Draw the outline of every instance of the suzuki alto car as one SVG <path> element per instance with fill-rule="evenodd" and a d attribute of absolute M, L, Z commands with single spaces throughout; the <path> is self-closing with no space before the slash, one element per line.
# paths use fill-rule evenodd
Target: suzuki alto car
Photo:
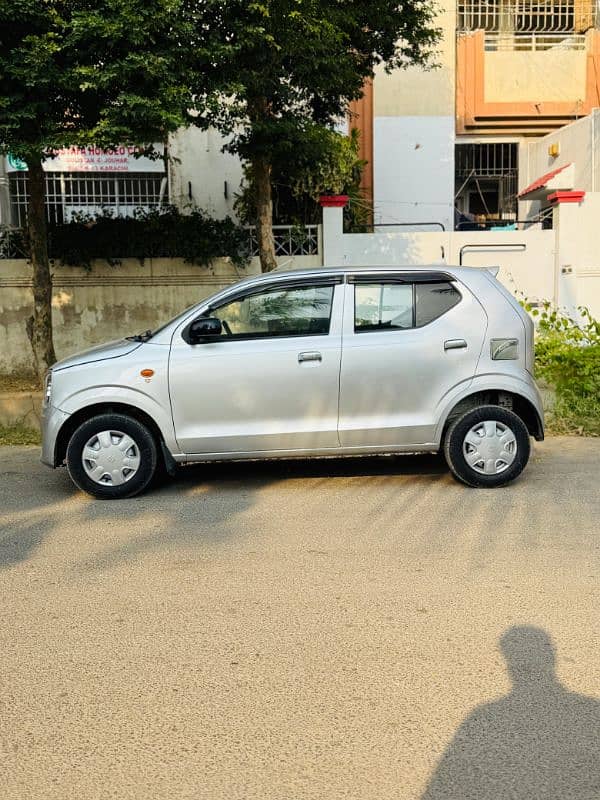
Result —
<path fill-rule="evenodd" d="M 431 452 L 443 451 L 452 474 L 468 486 L 497 487 L 519 476 L 530 456 L 530 437 L 543 440 L 543 410 L 533 376 L 533 325 L 528 315 L 487 269 L 442 266 L 414 268 L 345 268 L 274 272 L 246 279 L 193 306 L 160 329 L 97 347 L 56 363 L 47 376 L 43 416 L 43 462 L 53 468 L 65 464 L 75 485 L 99 498 L 127 498 L 145 490 L 159 468 L 173 474 L 178 464 L 202 461 Z"/>

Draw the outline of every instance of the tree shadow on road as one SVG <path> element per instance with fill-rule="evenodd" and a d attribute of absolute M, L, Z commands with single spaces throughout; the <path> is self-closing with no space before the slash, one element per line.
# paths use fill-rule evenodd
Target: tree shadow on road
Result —
<path fill-rule="evenodd" d="M 144 534 L 121 546 L 111 547 L 86 560 L 86 569 L 93 565 L 102 568 L 158 548 L 169 548 L 176 544 L 192 547 L 197 543 L 209 541 L 217 542 L 237 535 L 236 519 L 254 504 L 256 492 L 282 482 L 306 479 L 383 478 L 430 479 L 448 472 L 442 457 L 428 454 L 404 457 L 362 457 L 207 463 L 186 466 L 178 471 L 177 476 L 150 490 L 148 495 L 115 502 L 97 501 L 83 495 L 74 487 L 63 469 L 50 472 L 37 463 L 37 450 L 23 448 L 11 454 L 13 459 L 0 466 L 3 487 L 0 496 L 0 569 L 19 564 L 31 559 L 49 536 L 59 529 L 64 520 L 79 520 L 92 536 L 98 536 L 117 519 L 128 518 L 146 527 Z M 230 492 L 240 495 L 235 503 L 220 501 Z M 156 513 L 156 524 L 148 524 L 147 513 Z M 167 524 L 167 518 L 172 518 L 177 524 Z"/>
<path fill-rule="evenodd" d="M 501 699 L 478 707 L 464 721 L 441 759 L 421 800 L 598 800 L 600 796 L 600 701 L 570 691 L 559 682 L 555 673 L 555 651 L 551 638 L 543 629 L 530 626 L 511 627 L 501 638 L 500 645 L 512 683 L 512 691 Z"/>
<path fill-rule="evenodd" d="M 84 571 L 102 570 L 158 550 L 171 550 L 175 547 L 189 550 L 208 543 L 215 544 L 241 537 L 241 518 L 256 505 L 257 495 L 261 490 L 296 480 L 312 480 L 316 482 L 358 477 L 438 476 L 447 470 L 439 457 L 426 455 L 409 458 L 381 457 L 283 460 L 194 464 L 180 469 L 175 478 L 164 481 L 152 491 L 152 513 L 156 515 L 156 521 L 141 520 L 144 510 L 144 496 L 118 502 L 117 509 L 135 509 L 135 514 L 144 526 L 143 532 L 87 558 L 80 569 Z M 115 503 L 91 503 L 86 510 L 91 523 L 114 517 Z M 173 519 L 177 524 L 160 523 L 161 516 Z M 263 524 L 259 519 L 254 519 L 255 528 Z"/>

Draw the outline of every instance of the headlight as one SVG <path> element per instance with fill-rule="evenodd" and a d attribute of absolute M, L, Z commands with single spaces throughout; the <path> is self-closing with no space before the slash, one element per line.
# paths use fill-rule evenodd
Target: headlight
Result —
<path fill-rule="evenodd" d="M 52 372 L 50 369 L 46 374 L 44 384 L 44 397 L 43 401 L 45 406 L 50 403 L 52 386 Z"/>
<path fill-rule="evenodd" d="M 515 360 L 519 358 L 518 339 L 510 338 L 496 338 L 490 340 L 491 360 Z"/>

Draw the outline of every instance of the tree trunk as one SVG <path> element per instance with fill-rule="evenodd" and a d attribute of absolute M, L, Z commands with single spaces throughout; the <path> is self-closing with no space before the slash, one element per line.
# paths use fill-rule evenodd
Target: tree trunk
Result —
<path fill-rule="evenodd" d="M 257 155 L 252 162 L 252 167 L 255 185 L 256 209 L 256 228 L 259 254 L 262 272 L 269 272 L 277 267 L 273 229 L 273 209 L 271 175 L 271 166 L 266 157 Z"/>
<path fill-rule="evenodd" d="M 33 352 L 34 366 L 39 380 L 42 380 L 45 372 L 56 360 L 53 342 L 52 319 L 52 278 L 49 265 L 45 201 L 45 178 L 41 158 L 27 158 L 28 170 L 29 197 L 27 216 L 31 260 L 33 269 L 33 315 L 27 321 L 27 332 Z"/>

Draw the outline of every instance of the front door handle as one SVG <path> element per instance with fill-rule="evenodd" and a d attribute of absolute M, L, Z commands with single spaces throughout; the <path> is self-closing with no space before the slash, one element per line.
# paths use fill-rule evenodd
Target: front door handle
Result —
<path fill-rule="evenodd" d="M 467 348 L 467 342 L 463 339 L 449 339 L 444 342 L 444 350 L 462 349 Z"/>
<path fill-rule="evenodd" d="M 315 361 L 322 362 L 322 357 L 321 353 L 317 352 L 303 352 L 298 355 L 298 361 L 299 363 Z"/>

